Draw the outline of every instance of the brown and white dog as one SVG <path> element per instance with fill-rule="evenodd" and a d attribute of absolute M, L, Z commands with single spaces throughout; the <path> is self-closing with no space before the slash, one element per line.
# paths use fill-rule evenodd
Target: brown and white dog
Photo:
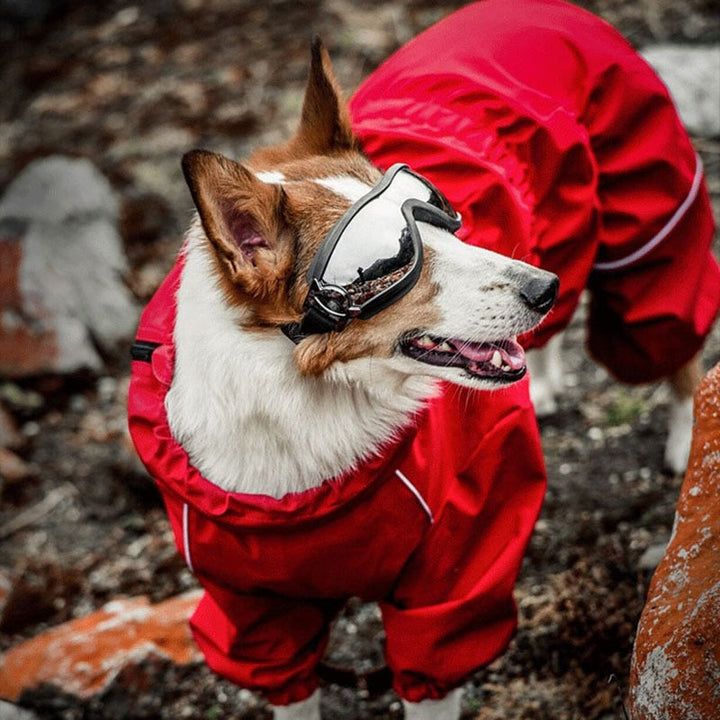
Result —
<path fill-rule="evenodd" d="M 325 50 L 318 44 L 315 48 L 299 129 L 287 145 L 258 151 L 243 165 L 209 152 L 195 151 L 185 156 L 183 166 L 199 214 L 187 237 L 184 268 L 177 298 L 175 373 L 165 402 L 171 430 L 205 478 L 225 490 L 279 497 L 318 486 L 326 478 L 339 476 L 394 435 L 443 380 L 480 390 L 505 385 L 525 373 L 524 354 L 513 338 L 537 325 L 548 311 L 558 289 L 555 275 L 462 242 L 446 229 L 418 220 L 424 258 L 419 278 L 411 290 L 371 319 L 354 321 L 341 332 L 309 334 L 294 345 L 278 328 L 302 320 L 307 289 L 306 272 L 323 239 L 352 204 L 374 187 L 382 175 L 359 150 Z M 457 718 L 459 695 L 456 691 L 443 700 L 406 703 L 406 718 Z M 318 694 L 305 701 L 276 710 L 276 718 L 319 718 Z M 385 212 L 400 215 L 403 198 L 387 199 L 370 220 L 382 224 Z"/>

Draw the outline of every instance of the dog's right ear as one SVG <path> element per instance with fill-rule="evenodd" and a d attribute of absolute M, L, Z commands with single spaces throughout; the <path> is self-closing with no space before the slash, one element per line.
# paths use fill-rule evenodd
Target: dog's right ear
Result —
<path fill-rule="evenodd" d="M 206 235 L 212 244 L 229 280 L 246 291 L 256 295 L 262 292 L 262 285 L 277 278 L 284 264 L 279 261 L 280 237 L 284 227 L 285 194 L 281 186 L 263 182 L 244 166 L 220 155 L 202 150 L 194 150 L 183 156 L 182 163 L 183 171 Z"/>

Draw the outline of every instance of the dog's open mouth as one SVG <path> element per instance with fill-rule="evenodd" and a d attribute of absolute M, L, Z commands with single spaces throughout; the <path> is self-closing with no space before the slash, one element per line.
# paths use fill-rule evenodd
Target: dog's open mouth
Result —
<path fill-rule="evenodd" d="M 401 341 L 400 348 L 403 354 L 417 361 L 440 367 L 456 367 L 464 369 L 468 374 L 476 378 L 510 382 L 522 378 L 526 371 L 526 362 L 524 350 L 514 339 L 506 339 L 501 341 L 478 343 L 448 338 L 442 338 L 427 334 L 408 336 Z"/>

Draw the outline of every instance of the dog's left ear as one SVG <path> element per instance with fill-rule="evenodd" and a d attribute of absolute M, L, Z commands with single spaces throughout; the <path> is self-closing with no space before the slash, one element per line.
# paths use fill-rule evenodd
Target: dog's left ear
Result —
<path fill-rule="evenodd" d="M 285 228 L 285 196 L 282 186 L 263 182 L 244 166 L 220 155 L 202 150 L 193 150 L 182 158 L 182 167 L 205 233 L 212 244 L 229 280 L 250 294 L 258 294 L 263 286 L 281 271 L 282 265 L 278 260 Z"/>

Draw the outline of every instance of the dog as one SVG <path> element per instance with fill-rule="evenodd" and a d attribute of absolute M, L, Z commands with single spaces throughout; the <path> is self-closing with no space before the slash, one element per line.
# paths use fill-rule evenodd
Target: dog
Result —
<path fill-rule="evenodd" d="M 203 583 L 214 584 L 207 603 L 216 604 L 224 591 L 207 578 L 193 540 L 203 533 L 188 516 L 189 498 L 176 506 L 175 459 L 186 465 L 185 454 L 210 491 L 257 498 L 268 506 L 271 521 L 284 498 L 305 498 L 333 486 L 326 479 L 343 477 L 390 447 L 391 462 L 398 463 L 398 441 L 403 453 L 422 451 L 404 438 L 406 429 L 443 382 L 475 390 L 505 389 L 525 376 L 525 354 L 515 337 L 536 327 L 551 309 L 559 287 L 556 276 L 531 265 L 462 243 L 453 233 L 461 221 L 439 191 L 401 164 L 383 175 L 359 152 L 324 47 L 315 43 L 300 128 L 287 146 L 259 151 L 245 166 L 204 150 L 187 153 L 182 163 L 198 212 L 166 294 L 176 303 L 174 321 L 148 308 L 138 334 L 130 399 L 130 428 L 141 456 L 164 491 L 180 549 Z M 395 488 L 414 509 L 406 518 L 410 547 L 402 539 L 395 571 L 405 566 L 427 528 L 434 501 L 404 474 Z M 407 718 L 455 717 L 460 695 L 457 691 L 406 702 Z M 305 699 L 283 694 L 275 718 L 319 717 L 316 691 Z M 545 485 L 539 477 L 533 487 L 525 537 L 535 520 Z M 209 659 L 218 656 L 218 640 L 205 643 L 196 617 L 196 636 Z M 527 457 L 538 466 L 539 448 L 530 437 Z M 531 428 L 532 412 L 528 402 L 518 410 Z M 160 469 L 156 459 L 165 453 L 176 458 Z M 466 395 L 453 399 L 460 409 L 471 403 Z M 352 482 L 366 493 L 367 481 L 353 477 Z M 357 589 L 353 580 L 346 580 L 351 595 Z M 275 592 L 273 581 L 261 595 Z M 158 405 L 158 387 L 166 393 Z M 525 447 L 519 434 L 517 450 Z"/>
<path fill-rule="evenodd" d="M 370 131 L 362 91 L 347 110 L 323 44 L 315 40 L 299 129 L 285 145 L 258 150 L 243 164 L 200 149 L 183 157 L 183 169 L 197 212 L 176 265 L 143 314 L 134 348 L 128 420 L 138 452 L 163 494 L 179 550 L 206 591 L 190 624 L 211 668 L 240 685 L 262 692 L 279 720 L 320 718 L 317 667 L 325 649 L 330 621 L 350 595 L 379 600 L 386 630 L 386 656 L 408 720 L 450 720 L 458 716 L 462 681 L 503 651 L 516 627 L 512 588 L 545 491 L 545 474 L 526 372 L 525 342 L 541 335 L 563 305 L 555 273 L 460 240 L 469 217 L 457 212 L 452 183 L 441 191 L 418 168 L 391 161 Z M 693 361 L 678 373 L 687 380 Z M 510 227 L 523 226 L 504 213 Z"/>

